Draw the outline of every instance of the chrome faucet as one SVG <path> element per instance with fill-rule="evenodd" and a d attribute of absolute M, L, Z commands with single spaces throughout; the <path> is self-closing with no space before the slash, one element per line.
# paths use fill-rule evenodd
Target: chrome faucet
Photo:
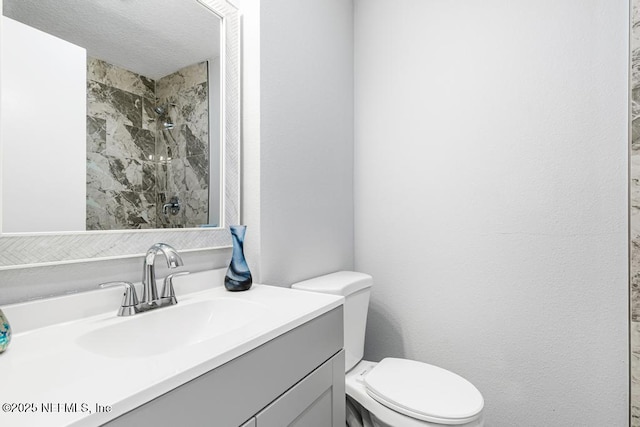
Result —
<path fill-rule="evenodd" d="M 129 282 L 111 282 L 100 284 L 101 288 L 117 286 L 125 286 L 125 292 L 118 314 L 120 316 L 128 316 L 158 308 L 177 304 L 173 284 L 173 277 L 189 274 L 187 271 L 170 274 L 165 278 L 162 293 L 159 299 L 158 295 L 155 276 L 155 259 L 157 254 L 162 253 L 166 258 L 168 267 L 172 269 L 183 265 L 183 261 L 177 251 L 169 245 L 162 243 L 158 243 L 153 245 L 147 252 L 144 260 L 143 271 L 143 295 L 142 299 L 139 303 L 134 285 Z"/>
<path fill-rule="evenodd" d="M 164 243 L 159 243 L 152 245 L 147 252 L 144 260 L 143 271 L 143 294 L 141 304 L 152 304 L 158 300 L 158 295 L 155 276 L 155 258 L 159 253 L 163 253 L 167 262 L 167 266 L 171 269 L 176 268 L 183 265 L 183 261 L 175 249 L 169 245 Z"/>

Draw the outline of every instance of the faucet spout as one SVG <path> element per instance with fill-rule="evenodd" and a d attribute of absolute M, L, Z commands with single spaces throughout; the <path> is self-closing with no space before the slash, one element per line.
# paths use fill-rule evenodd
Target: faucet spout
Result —
<path fill-rule="evenodd" d="M 182 259 L 175 248 L 165 243 L 159 243 L 152 245 L 147 252 L 144 260 L 143 271 L 143 294 L 141 304 L 149 304 L 158 300 L 158 295 L 155 274 L 155 259 L 158 254 L 162 253 L 166 259 L 168 268 L 172 269 L 184 265 Z"/>

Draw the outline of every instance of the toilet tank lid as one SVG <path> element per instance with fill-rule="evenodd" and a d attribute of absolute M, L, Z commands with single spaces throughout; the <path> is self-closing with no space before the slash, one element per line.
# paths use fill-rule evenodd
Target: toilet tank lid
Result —
<path fill-rule="evenodd" d="M 290 288 L 301 290 L 344 296 L 350 295 L 363 289 L 370 288 L 373 282 L 372 276 L 363 273 L 348 271 L 341 271 L 321 276 L 293 284 Z"/>

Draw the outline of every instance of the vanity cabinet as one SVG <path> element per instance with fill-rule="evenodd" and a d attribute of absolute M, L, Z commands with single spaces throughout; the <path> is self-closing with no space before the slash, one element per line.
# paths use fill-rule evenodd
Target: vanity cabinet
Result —
<path fill-rule="evenodd" d="M 309 427 L 322 427 L 333 426 L 344 425 L 344 411 L 334 411 L 333 406 L 338 404 L 337 399 L 344 401 L 344 369 L 339 369 L 344 366 L 344 351 L 340 353 L 322 365 L 255 416 L 257 427 L 280 427 L 284 426 Z M 341 378 L 336 377 L 339 373 Z"/>
<path fill-rule="evenodd" d="M 287 426 L 310 427 L 345 426 L 345 402 L 343 334 L 343 310 L 341 306 L 307 322 L 189 382 L 105 424 L 110 427 L 141 425 L 193 427 L 282 427 Z"/>

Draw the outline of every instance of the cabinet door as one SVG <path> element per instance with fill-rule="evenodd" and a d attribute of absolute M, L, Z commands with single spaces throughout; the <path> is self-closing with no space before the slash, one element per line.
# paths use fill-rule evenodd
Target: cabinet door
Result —
<path fill-rule="evenodd" d="M 256 427 L 336 427 L 345 425 L 344 406 L 345 399 L 344 390 L 344 351 L 342 351 L 319 367 L 283 395 L 268 406 L 256 416 Z"/>

